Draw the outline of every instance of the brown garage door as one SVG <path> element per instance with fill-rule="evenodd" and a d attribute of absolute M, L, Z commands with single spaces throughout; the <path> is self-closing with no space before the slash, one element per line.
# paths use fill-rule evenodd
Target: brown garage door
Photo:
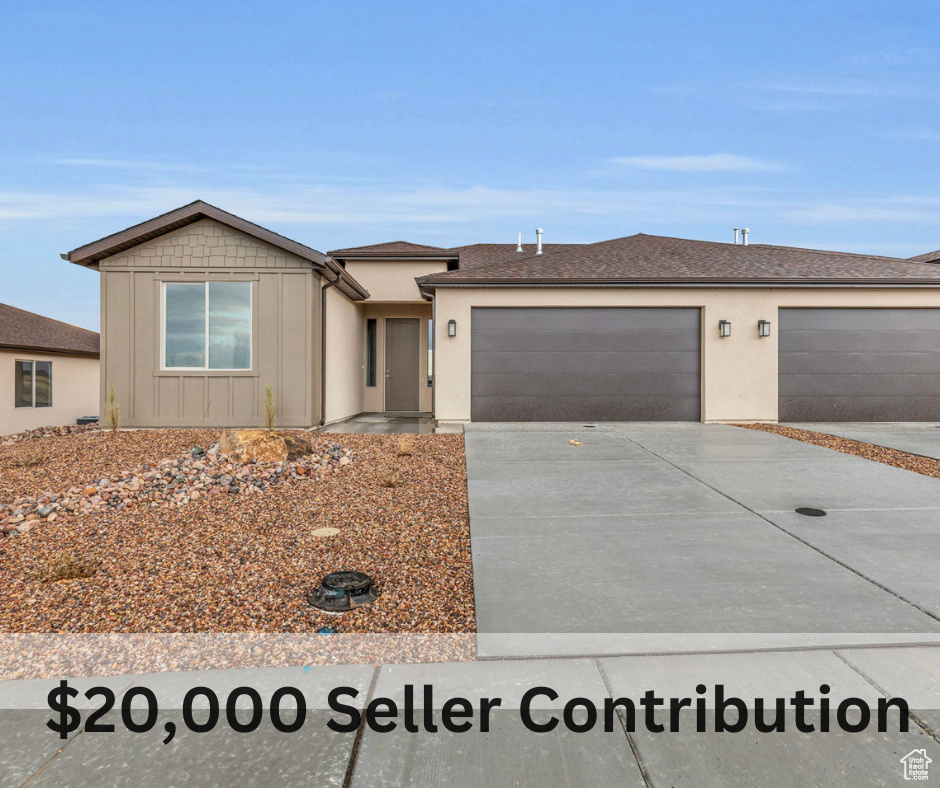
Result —
<path fill-rule="evenodd" d="M 940 421 L 940 309 L 781 309 L 780 313 L 779 360 L 779 420 L 784 421 Z"/>
<path fill-rule="evenodd" d="M 559 421 L 700 420 L 700 313 L 698 308 L 474 308 L 472 312 L 471 385 L 471 418 L 475 421 Z"/>

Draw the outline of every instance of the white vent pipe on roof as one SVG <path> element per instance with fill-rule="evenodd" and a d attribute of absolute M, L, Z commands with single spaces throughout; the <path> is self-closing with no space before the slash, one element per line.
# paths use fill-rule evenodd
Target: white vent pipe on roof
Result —
<path fill-rule="evenodd" d="M 522 234 L 520 231 L 518 234 L 518 241 L 517 245 L 516 252 L 523 252 L 524 250 L 522 244 Z"/>
<path fill-rule="evenodd" d="M 537 241 L 535 254 L 540 255 L 542 254 L 542 236 L 543 230 L 539 227 L 536 231 Z"/>
<path fill-rule="evenodd" d="M 737 245 L 739 244 L 739 232 L 740 232 L 739 228 L 734 228 L 734 244 Z"/>
<path fill-rule="evenodd" d="M 748 236 L 750 231 L 749 228 L 743 228 L 742 231 L 743 245 L 747 246 L 748 244 Z"/>

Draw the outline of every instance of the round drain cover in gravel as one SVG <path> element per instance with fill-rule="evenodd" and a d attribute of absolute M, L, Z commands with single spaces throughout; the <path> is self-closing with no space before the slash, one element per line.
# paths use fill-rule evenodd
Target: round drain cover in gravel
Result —
<path fill-rule="evenodd" d="M 354 571 L 342 571 L 328 574 L 323 580 L 319 588 L 313 590 L 307 597 L 309 604 L 326 612 L 339 613 L 346 612 L 355 608 L 370 604 L 379 596 L 379 592 L 375 589 L 369 576 L 363 573 Z"/>
<path fill-rule="evenodd" d="M 312 535 L 319 537 L 325 537 L 332 536 L 336 535 L 340 533 L 340 529 L 331 527 L 323 527 L 312 531 Z"/>
<path fill-rule="evenodd" d="M 795 510 L 798 514 L 810 517 L 822 517 L 827 515 L 826 511 L 821 509 L 809 507 L 800 507 Z"/>

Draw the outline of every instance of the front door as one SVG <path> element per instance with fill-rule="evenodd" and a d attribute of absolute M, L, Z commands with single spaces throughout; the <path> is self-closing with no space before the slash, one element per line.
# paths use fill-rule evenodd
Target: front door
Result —
<path fill-rule="evenodd" d="M 385 411 L 402 411 L 415 412 L 419 410 L 419 373 L 420 321 L 416 318 L 387 318 L 386 323 L 385 364 L 386 368 L 385 383 Z"/>

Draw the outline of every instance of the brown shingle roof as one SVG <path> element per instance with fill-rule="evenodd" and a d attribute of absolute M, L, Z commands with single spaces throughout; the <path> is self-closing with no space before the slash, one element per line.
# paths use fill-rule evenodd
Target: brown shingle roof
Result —
<path fill-rule="evenodd" d="M 530 255 L 511 261 L 424 277 L 418 281 L 431 285 L 470 284 L 583 284 L 692 283 L 819 283 L 868 281 L 940 284 L 940 266 L 893 258 L 756 244 L 740 245 L 637 234 L 631 236 L 536 256 Z"/>
<path fill-rule="evenodd" d="M 0 347 L 10 349 L 29 351 L 65 353 L 74 355 L 99 356 L 99 334 L 91 331 L 4 304 L 0 304 Z"/>
<path fill-rule="evenodd" d="M 536 246 L 532 244 L 523 244 L 523 252 L 516 252 L 517 244 L 480 243 L 466 246 L 454 247 L 452 251 L 459 252 L 459 269 L 464 270 L 491 265 L 495 263 L 519 260 L 534 255 Z M 561 251 L 568 251 L 581 248 L 586 244 L 543 244 L 543 255 Z"/>
<path fill-rule="evenodd" d="M 935 250 L 937 251 L 929 252 L 924 254 L 909 258 L 910 261 L 915 262 L 929 263 L 940 262 L 940 250 Z"/>
<path fill-rule="evenodd" d="M 422 257 L 455 257 L 451 250 L 439 247 L 430 246 L 403 241 L 394 241 L 370 245 L 333 250 L 328 253 L 331 257 L 337 258 L 356 257 L 373 257 L 396 256 L 404 255 Z"/>

